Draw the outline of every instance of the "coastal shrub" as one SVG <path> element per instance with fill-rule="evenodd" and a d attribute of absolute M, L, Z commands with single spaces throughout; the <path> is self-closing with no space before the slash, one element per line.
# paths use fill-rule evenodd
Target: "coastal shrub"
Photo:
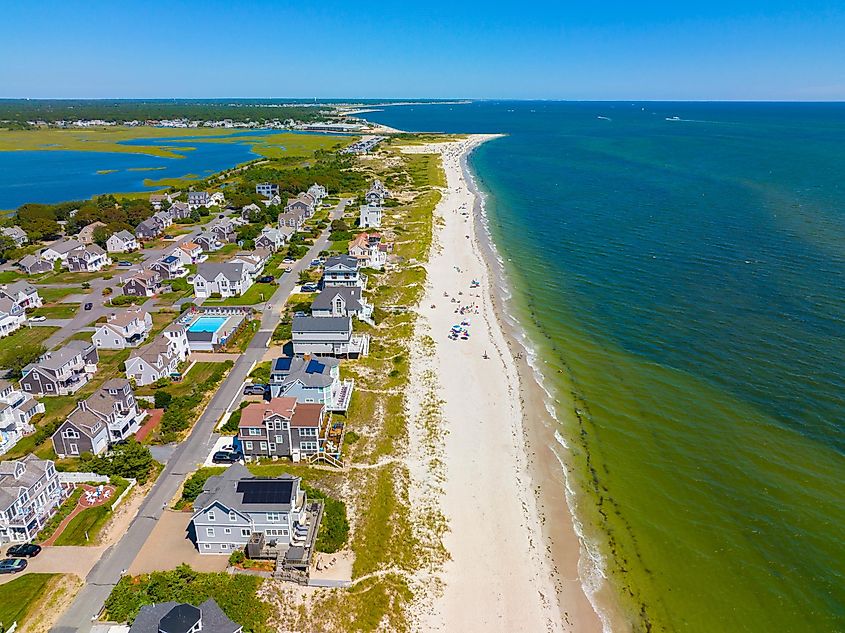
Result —
<path fill-rule="evenodd" d="M 198 408 L 207 393 L 214 389 L 222 379 L 224 375 L 234 364 L 230 359 L 224 362 L 216 364 L 208 378 L 202 382 L 191 386 L 191 391 L 186 395 L 173 398 L 170 402 L 162 418 L 161 425 L 161 434 L 160 441 L 164 443 L 177 440 L 180 433 L 192 425 L 196 416 Z"/>
<path fill-rule="evenodd" d="M 212 476 L 219 475 L 225 471 L 225 467 L 208 467 L 201 468 L 194 472 L 184 483 L 181 498 L 184 502 L 191 503 L 197 498 L 202 491 L 207 480 Z"/>
<path fill-rule="evenodd" d="M 353 431 L 347 431 L 344 436 L 344 445 L 350 445 L 354 444 L 360 439 L 360 435 Z"/>
<path fill-rule="evenodd" d="M 264 579 L 250 575 L 218 573 L 198 573 L 183 563 L 174 570 L 141 575 L 136 577 L 124 576 L 113 589 L 105 604 L 107 618 L 112 621 L 132 623 L 142 606 L 171 601 L 182 602 L 198 605 L 210 598 L 214 600 L 228 617 L 242 626 L 245 633 L 268 633 L 271 629 L 265 624 L 270 616 L 269 605 L 258 598 L 257 591 Z"/>
<path fill-rule="evenodd" d="M 256 365 L 250 373 L 249 378 L 255 383 L 264 384 L 268 384 L 270 380 L 271 366 L 271 361 L 265 361 Z"/>
<path fill-rule="evenodd" d="M 135 297 L 128 295 L 120 295 L 118 296 L 114 296 L 110 299 L 109 303 L 111 306 L 120 307 L 131 305 L 138 303 L 143 303 L 148 298 L 144 297 Z"/>
<path fill-rule="evenodd" d="M 228 562 L 230 566 L 235 566 L 243 564 L 246 559 L 244 551 L 240 549 L 235 549 L 230 555 Z"/>
<path fill-rule="evenodd" d="M 251 403 L 249 401 L 245 401 L 240 404 L 239 408 L 233 411 L 225 423 L 221 427 L 220 431 L 227 434 L 230 433 L 236 434 L 238 430 L 243 409 Z"/>
<path fill-rule="evenodd" d="M 112 450 L 100 456 L 94 456 L 89 453 L 83 454 L 80 458 L 82 469 L 102 475 L 136 479 L 141 484 L 145 483 L 151 475 L 154 469 L 154 461 L 148 448 L 131 438 L 127 443 L 114 446 Z"/>
<path fill-rule="evenodd" d="M 347 517 L 346 507 L 344 503 L 327 495 L 321 491 L 303 484 L 304 489 L 309 498 L 323 500 L 324 506 L 324 512 L 320 525 L 315 546 L 318 551 L 326 553 L 333 553 L 339 551 L 346 544 L 349 534 L 349 525 Z"/>
<path fill-rule="evenodd" d="M 155 408 L 160 409 L 167 409 L 173 398 L 172 394 L 164 390 L 157 390 L 154 395 L 154 404 Z"/>

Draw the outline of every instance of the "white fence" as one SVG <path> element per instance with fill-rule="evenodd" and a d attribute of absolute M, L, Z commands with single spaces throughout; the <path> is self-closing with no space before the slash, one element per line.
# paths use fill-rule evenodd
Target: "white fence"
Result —
<path fill-rule="evenodd" d="M 75 484 L 91 482 L 94 483 L 108 483 L 111 479 L 107 476 L 101 475 L 89 472 L 64 472 L 60 471 L 58 474 L 59 482 L 69 484 Z"/>
<path fill-rule="evenodd" d="M 137 484 L 137 480 L 133 479 L 126 479 L 129 481 L 129 485 L 123 492 L 111 505 L 110 509 L 113 511 L 120 503 L 124 498 Z"/>

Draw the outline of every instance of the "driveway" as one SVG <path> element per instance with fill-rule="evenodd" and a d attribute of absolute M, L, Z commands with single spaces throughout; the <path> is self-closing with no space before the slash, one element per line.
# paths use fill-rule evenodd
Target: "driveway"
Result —
<path fill-rule="evenodd" d="M 228 564 L 228 555 L 200 555 L 192 541 L 187 538 L 187 527 L 191 518 L 191 513 L 167 510 L 161 516 L 128 571 L 131 575 L 176 569 L 181 564 L 187 564 L 196 571 L 207 572 L 215 572 L 224 571 Z"/>
<path fill-rule="evenodd" d="M 15 574 L 6 574 L 0 575 L 0 585 L 28 573 L 51 573 L 74 574 L 84 579 L 106 550 L 106 546 L 52 546 L 43 548 L 42 552 L 34 558 L 28 560 L 28 565 L 25 571 Z"/>

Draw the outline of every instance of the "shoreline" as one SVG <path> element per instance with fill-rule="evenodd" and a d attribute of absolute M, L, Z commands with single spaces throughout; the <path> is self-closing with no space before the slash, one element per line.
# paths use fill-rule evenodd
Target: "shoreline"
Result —
<path fill-rule="evenodd" d="M 483 196 L 476 187 L 465 159 L 478 145 L 500 135 L 473 135 L 462 141 L 403 148 L 408 152 L 439 152 L 448 184 L 435 211 L 435 231 L 425 298 L 421 301 L 419 329 L 434 339 L 433 358 L 445 431 L 441 507 L 449 527 L 443 542 L 451 557 L 439 575 L 442 583 L 419 628 L 423 630 L 529 630 L 599 632 L 607 629 L 589 599 L 582 583 L 582 544 L 566 501 L 566 485 L 559 462 L 549 444 L 552 428 L 544 422 L 546 397 L 527 363 L 527 353 L 515 358 L 514 345 L 519 343 L 502 315 L 501 294 L 508 290 L 494 286 L 498 274 L 488 257 L 495 257 L 492 245 L 485 244 Z M 453 341 L 446 337 L 451 324 L 469 319 L 472 339 Z M 453 300 L 480 306 L 468 316 L 456 315 Z M 469 289 L 472 279 L 481 282 L 477 288 Z"/>

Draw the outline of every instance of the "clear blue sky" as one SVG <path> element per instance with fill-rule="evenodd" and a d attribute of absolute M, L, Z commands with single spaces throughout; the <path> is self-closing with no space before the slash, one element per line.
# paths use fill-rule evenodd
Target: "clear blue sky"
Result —
<path fill-rule="evenodd" d="M 458 0 L 417 2 L 257 1 L 174 0 L 138 2 L 45 0 L 37 2 L 6 2 L 0 12 L 0 97 L 132 98 L 201 97 L 403 98 L 428 97 L 590 99 L 726 99 L 845 100 L 845 1 L 715 0 L 705 2 L 680 0 L 517 2 L 502 3 Z"/>

